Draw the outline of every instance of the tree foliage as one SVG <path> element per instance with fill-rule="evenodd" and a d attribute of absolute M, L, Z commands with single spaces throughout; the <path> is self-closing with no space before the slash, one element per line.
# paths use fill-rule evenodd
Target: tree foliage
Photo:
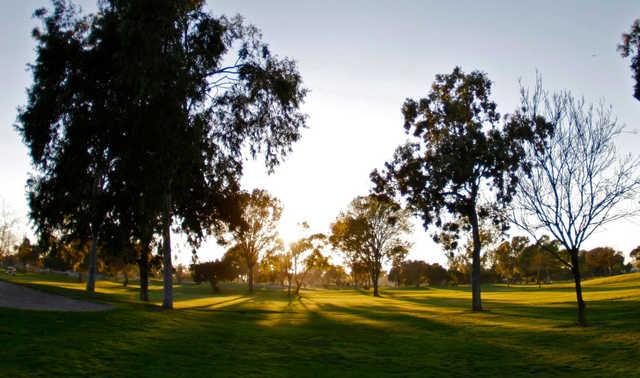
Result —
<path fill-rule="evenodd" d="M 164 307 L 172 307 L 171 226 L 183 231 L 195 248 L 210 233 L 221 235 L 228 225 L 239 223 L 236 200 L 245 155 L 263 156 L 270 172 L 287 154 L 305 126 L 305 117 L 298 109 L 306 94 L 294 61 L 273 55 L 257 29 L 240 18 L 215 17 L 204 10 L 204 1 L 178 0 L 160 2 L 110 0 L 101 2 L 97 14 L 81 17 L 73 6 L 63 0 L 56 0 L 51 13 L 43 9 L 36 12 L 45 27 L 33 32 L 38 43 L 28 104 L 20 111 L 18 128 L 30 150 L 35 170 L 29 182 L 31 213 L 41 235 L 57 231 L 94 241 L 92 256 L 106 224 L 117 224 L 130 244 L 142 244 L 139 262 L 141 272 L 146 272 L 154 239 L 162 240 L 160 252 L 164 258 Z"/>
<path fill-rule="evenodd" d="M 335 247 L 352 258 L 352 270 L 357 262 L 362 263 L 367 268 L 374 291 L 374 296 L 379 296 L 378 287 L 378 282 L 383 263 L 393 259 L 395 255 L 405 254 L 411 245 L 404 239 L 411 230 L 409 212 L 388 197 L 375 195 L 357 197 L 351 202 L 347 210 L 339 215 L 335 222 L 331 226 L 330 242 Z"/>
<path fill-rule="evenodd" d="M 407 99 L 403 105 L 404 129 L 411 140 L 397 149 L 391 162 L 386 163 L 383 172 L 374 171 L 371 176 L 378 192 L 399 193 L 406 201 L 412 212 L 419 214 L 426 230 L 430 225 L 446 229 L 454 225 L 447 221 L 446 215 L 457 217 L 469 222 L 473 237 L 473 261 L 472 278 L 473 310 L 481 310 L 480 287 L 480 257 L 481 243 L 479 229 L 480 220 L 500 213 L 491 210 L 504 207 L 510 202 L 516 189 L 518 171 L 527 168 L 524 163 L 526 144 L 539 145 L 540 141 L 551 129 L 551 125 L 545 122 L 523 123 L 508 117 L 502 122 L 495 103 L 490 99 L 492 83 L 484 73 L 477 71 L 466 74 L 457 66 L 451 74 L 437 75 L 429 93 L 419 100 Z M 506 226 L 506 221 L 495 216 L 496 223 Z M 489 198 L 483 203 L 481 194 Z"/>
<path fill-rule="evenodd" d="M 618 50 L 623 58 L 630 58 L 630 67 L 632 72 L 632 76 L 635 81 L 634 86 L 634 91 L 633 96 L 640 102 L 640 19 L 636 19 L 632 24 L 629 33 L 622 33 L 622 43 L 618 45 Z"/>
<path fill-rule="evenodd" d="M 212 292 L 219 292 L 218 283 L 224 281 L 230 281 L 236 278 L 239 274 L 232 260 L 226 256 L 220 259 L 208 262 L 191 264 L 190 269 L 194 283 L 210 282 Z"/>
<path fill-rule="evenodd" d="M 254 288 L 254 277 L 258 262 L 263 256 L 281 249 L 283 244 L 278 236 L 278 225 L 282 212 L 282 207 L 279 200 L 264 190 L 256 189 L 250 193 L 244 192 L 239 197 L 241 212 L 241 225 L 231 231 L 231 237 L 234 243 L 230 249 L 240 258 L 247 270 L 249 291 L 252 292 Z"/>

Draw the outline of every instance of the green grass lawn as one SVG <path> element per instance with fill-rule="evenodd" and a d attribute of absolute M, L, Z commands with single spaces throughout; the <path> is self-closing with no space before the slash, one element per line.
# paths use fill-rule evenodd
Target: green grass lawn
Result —
<path fill-rule="evenodd" d="M 564 283 L 538 288 L 534 286 L 484 286 L 483 292 L 484 313 L 471 313 L 469 288 L 384 289 L 381 298 L 374 298 L 365 292 L 350 290 L 303 290 L 300 298 L 290 302 L 283 291 L 261 290 L 249 296 L 242 287 L 226 286 L 220 294 L 212 295 L 208 286 L 176 285 L 176 310 L 166 311 L 156 306 L 161 300 L 161 286 L 155 283 L 151 289 L 151 306 L 137 302 L 137 287 L 124 288 L 116 282 L 100 281 L 94 300 L 116 304 L 115 310 L 93 313 L 69 313 L 0 309 L 0 376 L 179 376 L 472 376 L 640 376 L 640 273 L 585 281 L 589 328 L 574 327 L 575 299 L 572 284 Z M 86 298 L 83 285 L 54 275 L 0 275 L 0 278 L 75 297 Z"/>

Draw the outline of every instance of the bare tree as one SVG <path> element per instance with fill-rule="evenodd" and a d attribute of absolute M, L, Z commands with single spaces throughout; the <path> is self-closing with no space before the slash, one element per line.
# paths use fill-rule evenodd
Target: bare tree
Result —
<path fill-rule="evenodd" d="M 538 240 L 537 236 L 542 232 L 550 232 L 567 249 L 565 253 L 548 250 L 571 270 L 574 277 L 578 311 L 578 324 L 586 325 L 585 304 L 582 296 L 579 252 L 584 241 L 605 224 L 637 214 L 638 208 L 632 200 L 640 188 L 640 180 L 637 173 L 640 161 L 630 155 L 621 156 L 616 152 L 615 139 L 625 131 L 612 114 L 611 108 L 602 104 L 592 105 L 566 91 L 550 94 L 543 89 L 539 78 L 533 92 L 522 88 L 522 108 L 511 117 L 522 122 L 551 122 L 555 127 L 555 131 L 544 146 L 529 147 L 527 151 L 530 165 L 520 177 L 511 220 Z"/>
<path fill-rule="evenodd" d="M 17 217 L 13 214 L 6 204 L 4 200 L 0 199 L 0 260 L 3 260 L 13 249 L 18 241 L 15 231 L 18 221 Z"/>

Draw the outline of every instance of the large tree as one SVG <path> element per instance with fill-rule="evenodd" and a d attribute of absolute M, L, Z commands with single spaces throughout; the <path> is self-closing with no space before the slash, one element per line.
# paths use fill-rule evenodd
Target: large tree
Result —
<path fill-rule="evenodd" d="M 530 167 L 528 173 L 519 175 L 518 190 L 512 220 L 538 240 L 541 233 L 549 233 L 566 249 L 568 256 L 549 250 L 573 273 L 578 309 L 578 325 L 586 325 L 585 304 L 582 294 L 579 254 L 582 245 L 594 232 L 609 223 L 637 213 L 638 208 L 632 200 L 640 189 L 640 178 L 638 174 L 639 160 L 629 155 L 620 157 L 616 152 L 615 139 L 624 131 L 611 113 L 611 109 L 603 104 L 593 106 L 567 92 L 551 94 L 543 90 L 539 79 L 533 91 L 522 90 L 522 106 L 515 118 L 524 124 L 537 122 L 542 118 L 554 125 L 555 131 L 545 148 L 527 148 L 526 152 Z"/>
<path fill-rule="evenodd" d="M 618 45 L 618 50 L 623 58 L 630 58 L 631 61 L 630 66 L 632 72 L 632 76 L 635 81 L 634 86 L 634 91 L 633 96 L 640 102 L 640 19 L 636 19 L 632 24 L 629 33 L 622 33 L 622 43 Z"/>
<path fill-rule="evenodd" d="M 82 18 L 71 4 L 55 0 L 53 12 L 49 13 L 43 8 L 34 13 L 42 21 L 43 27 L 34 29 L 32 33 L 37 42 L 35 63 L 30 66 L 33 73 L 34 83 L 28 91 L 28 104 L 19 111 L 17 127 L 30 151 L 34 170 L 28 182 L 30 213 L 42 240 L 48 240 L 50 233 L 57 232 L 83 240 L 90 240 L 88 291 L 94 291 L 96 270 L 96 254 L 100 230 L 109 212 L 108 183 L 107 176 L 113 159 L 109 149 L 112 129 L 109 122 L 112 109 L 103 86 L 109 81 L 109 63 L 101 59 L 101 50 L 92 38 L 91 30 L 93 17 Z"/>
<path fill-rule="evenodd" d="M 294 61 L 273 55 L 256 28 L 237 18 L 214 17 L 204 10 L 204 1 L 178 0 L 160 2 L 109 0 L 100 3 L 98 14 L 81 18 L 63 1 L 55 1 L 52 15 L 39 11 L 47 30 L 34 33 L 40 43 L 28 107 L 20 114 L 21 130 L 32 152 L 37 173 L 32 185 L 34 215 L 43 230 L 64 228 L 97 241 L 102 224 L 111 221 L 128 230 L 130 242 L 142 246 L 139 261 L 141 275 L 146 275 L 152 245 L 157 239 L 164 262 L 164 307 L 172 307 L 171 229 L 173 225 L 187 234 L 195 248 L 207 233 L 220 233 L 239 220 L 235 204 L 245 155 L 263 155 L 268 169 L 272 170 L 289 151 L 292 143 L 299 139 L 306 118 L 298 109 L 306 93 Z M 140 288 L 145 299 L 146 288 Z"/>
<path fill-rule="evenodd" d="M 490 210 L 497 207 L 502 207 L 510 202 L 515 191 L 517 180 L 516 173 L 524 166 L 524 145 L 534 143 L 549 131 L 550 125 L 546 123 L 524 124 L 507 119 L 502 123 L 495 103 L 490 99 L 492 83 L 484 73 L 477 71 L 466 74 L 457 66 L 451 74 L 437 75 L 428 95 L 418 100 L 409 99 L 403 104 L 404 128 L 411 140 L 396 150 L 393 160 L 385 164 L 383 172 L 374 171 L 371 176 L 378 190 L 400 194 L 406 201 L 410 209 L 422 218 L 425 229 L 433 225 L 448 228 L 447 214 L 462 219 L 471 228 L 473 242 L 472 275 L 472 310 L 477 311 L 482 310 L 480 291 L 481 249 L 480 223 L 482 218 L 488 218 L 499 213 Z M 506 223 L 498 216 L 493 221 L 502 225 Z M 482 203 L 482 196 L 486 197 L 486 202 Z"/>
<path fill-rule="evenodd" d="M 379 296 L 378 283 L 383 263 L 390 261 L 397 255 L 406 253 L 410 246 L 406 239 L 407 234 L 411 231 L 409 212 L 388 197 L 379 195 L 369 195 L 355 198 L 350 204 L 347 210 L 339 215 L 331 227 L 330 241 L 334 247 L 353 257 L 353 261 L 363 263 L 367 268 L 373 289 L 373 296 Z M 354 269 L 355 264 L 350 268 Z"/>

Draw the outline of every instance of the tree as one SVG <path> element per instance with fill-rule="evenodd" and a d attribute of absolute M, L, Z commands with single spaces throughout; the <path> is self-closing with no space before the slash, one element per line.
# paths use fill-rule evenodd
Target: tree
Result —
<path fill-rule="evenodd" d="M 80 17 L 76 8 L 65 0 L 53 1 L 54 8 L 52 14 L 40 8 L 34 14 L 42 21 L 44 28 L 35 28 L 32 33 L 37 42 L 36 62 L 30 67 L 33 73 L 34 83 L 28 91 L 28 104 L 19 110 L 17 128 L 29 150 L 35 171 L 28 182 L 30 213 L 42 240 L 47 240 L 50 233 L 59 231 L 74 238 L 91 241 L 88 269 L 87 291 L 94 292 L 96 269 L 96 255 L 100 229 L 107 215 L 110 203 L 106 195 L 108 182 L 106 175 L 113 160 L 108 151 L 107 141 L 110 137 L 111 108 L 105 97 L 107 93 L 99 89 L 109 78 L 109 71 L 100 57 L 101 50 L 94 45 L 91 36 L 91 19 Z"/>
<path fill-rule="evenodd" d="M 618 45 L 618 50 L 623 58 L 627 58 L 630 57 L 631 62 L 630 67 L 632 71 L 632 76 L 635 81 L 634 88 L 634 92 L 633 96 L 640 102 L 640 19 L 636 19 L 633 23 L 629 32 L 622 34 L 622 43 Z"/>
<path fill-rule="evenodd" d="M 407 99 L 403 106 L 404 128 L 412 140 L 396 150 L 393 160 L 387 163 L 383 172 L 374 171 L 371 176 L 378 192 L 400 193 L 406 200 L 410 209 L 421 216 L 425 230 L 431 225 L 446 228 L 447 223 L 443 218 L 444 213 L 462 218 L 470 226 L 473 239 L 472 277 L 472 310 L 482 311 L 480 288 L 481 257 L 480 220 L 492 216 L 490 209 L 504 207 L 510 202 L 515 191 L 517 180 L 516 173 L 524 166 L 524 145 L 534 143 L 549 131 L 550 125 L 545 123 L 525 124 L 507 120 L 501 125 L 496 103 L 490 99 L 491 82 L 484 73 L 477 71 L 466 74 L 457 66 L 450 75 L 437 75 L 431 91 L 426 97 L 419 100 Z M 483 206 L 480 202 L 483 193 L 487 196 L 492 195 L 493 199 Z M 495 218 L 495 222 L 506 227 L 505 220 Z"/>
<path fill-rule="evenodd" d="M 499 276 L 505 279 L 508 287 L 512 282 L 519 272 L 518 260 L 523 250 L 529 243 L 529 239 L 526 237 L 519 237 L 517 236 L 512 238 L 510 242 L 506 241 L 499 245 L 493 252 L 493 261 L 494 267 Z"/>
<path fill-rule="evenodd" d="M 597 247 L 584 253 L 585 263 L 585 273 L 595 276 L 607 276 L 622 273 L 624 266 L 624 257 L 622 253 L 610 247 Z"/>
<path fill-rule="evenodd" d="M 435 285 L 443 285 L 447 283 L 448 277 L 448 273 L 446 269 L 436 262 L 432 264 L 427 264 L 427 268 L 426 273 L 427 280 L 430 286 Z"/>
<path fill-rule="evenodd" d="M 321 251 L 326 242 L 326 236 L 322 234 L 315 234 L 308 237 L 303 238 L 291 244 L 288 255 L 291 260 L 290 264 L 290 268 L 292 272 L 292 277 L 295 281 L 296 285 L 294 295 L 299 295 L 299 291 L 303 284 L 308 273 L 313 269 L 325 269 L 329 267 L 328 258 L 323 255 Z M 289 296 L 291 295 L 290 284 L 289 286 Z"/>
<path fill-rule="evenodd" d="M 37 245 L 32 245 L 30 241 L 27 237 L 24 237 L 21 243 L 17 246 L 16 251 L 16 256 L 18 260 L 24 269 L 27 269 L 27 265 L 33 267 L 39 264 L 40 260 L 40 251 Z"/>
<path fill-rule="evenodd" d="M 404 239 L 411 230 L 408 211 L 386 196 L 369 195 L 358 197 L 351 202 L 347 211 L 341 213 L 331 227 L 330 241 L 334 247 L 354 256 L 354 261 L 361 261 L 366 267 L 370 276 L 374 296 L 379 296 L 378 282 L 383 263 L 400 254 L 405 254 L 411 245 Z"/>
<path fill-rule="evenodd" d="M 640 269 L 640 246 L 639 246 L 635 248 L 630 252 L 630 257 L 634 259 L 635 264 L 636 268 Z"/>
<path fill-rule="evenodd" d="M 33 181 L 32 190 L 39 202 L 51 205 L 32 217 L 41 219 L 42 228 L 61 228 L 61 221 L 73 220 L 74 230 L 97 240 L 106 213 L 116 218 L 112 221 L 128 231 L 131 243 L 141 245 L 139 264 L 142 276 L 146 277 L 151 246 L 158 239 L 164 262 L 163 307 L 172 307 L 171 226 L 186 233 L 196 248 L 207 233 L 219 234 L 238 220 L 234 196 L 238 192 L 245 152 L 254 157 L 263 155 L 269 172 L 283 159 L 305 126 L 305 117 L 298 109 L 306 94 L 294 61 L 273 55 L 255 27 L 245 24 L 241 18 L 214 17 L 203 10 L 204 1 L 176 0 L 163 2 L 110 0 L 102 2 L 96 15 L 79 18 L 64 1 L 55 1 L 53 15 L 43 19 L 48 29 L 43 33 L 34 33 L 45 48 L 39 52 L 29 104 L 20 117 L 23 133 L 37 166 L 48 170 Z M 85 143 L 69 143 L 67 157 L 77 153 L 84 159 L 56 161 L 59 154 L 47 147 L 60 145 L 55 138 Z M 63 205 L 52 194 L 66 193 L 65 182 L 74 190 L 65 211 L 53 211 Z M 71 125 L 82 137 L 66 138 Z M 60 168 L 60 175 L 48 175 L 51 166 Z M 141 287 L 141 297 L 146 299 L 146 287 Z"/>
<path fill-rule="evenodd" d="M 192 275 L 193 281 L 198 284 L 205 281 L 210 283 L 213 292 L 219 293 L 218 282 L 234 280 L 238 273 L 229 257 L 208 262 L 192 264 L 190 268 Z"/>
<path fill-rule="evenodd" d="M 334 265 L 332 264 L 326 268 L 326 271 L 323 277 L 325 281 L 325 286 L 328 287 L 332 284 L 339 288 L 343 287 L 347 281 L 348 281 L 349 277 L 345 270 L 343 266 L 339 265 Z"/>
<path fill-rule="evenodd" d="M 12 252 L 17 241 L 17 238 L 15 233 L 15 229 L 18 222 L 16 217 L 11 213 L 3 199 L 0 204 L 0 260 L 4 261 L 5 258 Z"/>
<path fill-rule="evenodd" d="M 637 213 L 636 205 L 621 206 L 630 203 L 640 188 L 640 180 L 637 171 L 640 161 L 630 156 L 619 157 L 616 152 L 614 139 L 624 131 L 611 114 L 611 109 L 602 104 L 598 106 L 586 105 L 584 99 L 578 99 L 568 92 L 562 92 L 552 95 L 543 90 L 539 79 L 533 92 L 522 89 L 522 107 L 514 117 L 515 121 L 525 123 L 538 123 L 542 119 L 554 125 L 555 132 L 548 140 L 545 148 L 526 148 L 530 170 L 518 177 L 518 192 L 511 220 L 535 238 L 540 231 L 549 232 L 567 251 L 568 257 L 549 249 L 550 253 L 560 260 L 573 274 L 578 309 L 577 316 L 579 325 L 586 325 L 585 304 L 582 295 L 579 255 L 582 244 L 597 230 L 604 225 Z"/>
<path fill-rule="evenodd" d="M 240 201 L 242 225 L 233 230 L 231 234 L 234 243 L 231 249 L 241 258 L 247 269 L 249 293 L 254 291 L 254 276 L 257 265 L 262 256 L 280 249 L 282 243 L 278 236 L 278 225 L 282 212 L 281 202 L 264 190 L 255 189 L 250 193 L 243 193 L 240 197 Z"/>
<path fill-rule="evenodd" d="M 419 260 L 410 260 L 405 262 L 404 262 L 402 271 L 403 273 L 403 281 L 405 285 L 412 285 L 419 289 L 421 284 L 428 281 L 427 272 L 428 274 L 428 265 L 425 261 Z"/>
<path fill-rule="evenodd" d="M 536 242 L 525 246 L 519 252 L 517 258 L 517 271 L 520 276 L 524 278 L 527 284 L 531 278 L 541 287 L 543 270 L 546 276 L 546 281 L 549 281 L 552 272 L 557 272 L 561 267 L 553 256 L 554 253 L 560 255 L 564 254 L 559 250 L 559 243 L 556 241 L 552 241 L 545 235 Z"/>

